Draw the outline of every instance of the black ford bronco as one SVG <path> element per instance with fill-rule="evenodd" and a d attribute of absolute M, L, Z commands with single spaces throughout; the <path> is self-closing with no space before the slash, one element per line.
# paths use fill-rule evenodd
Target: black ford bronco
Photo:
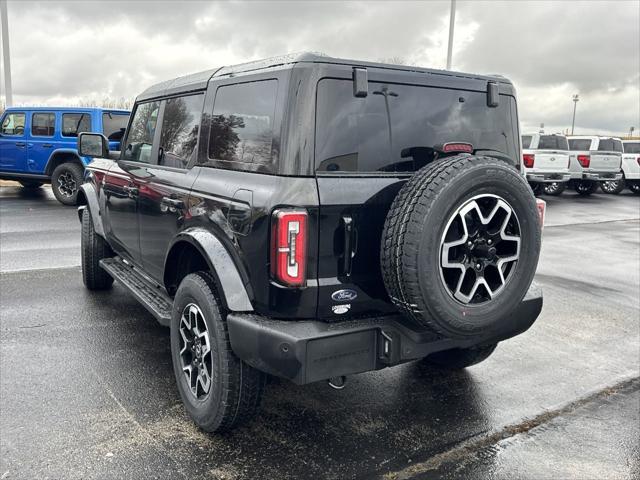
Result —
<path fill-rule="evenodd" d="M 109 152 L 107 139 L 97 133 L 81 133 L 77 144 L 82 155 L 93 156 L 79 199 L 81 203 L 83 280 L 88 290 L 106 289 L 117 279 L 163 324 L 169 326 L 176 382 L 188 414 L 206 431 L 228 430 L 250 418 L 257 410 L 268 374 L 303 384 L 327 379 L 336 388 L 344 387 L 345 376 L 418 360 L 449 368 L 463 368 L 488 358 L 499 342 L 523 332 L 533 324 L 543 306 L 541 293 L 532 283 L 541 244 L 541 226 L 536 201 L 522 174 L 520 138 L 514 86 L 504 78 L 337 59 L 315 54 L 298 54 L 207 71 L 154 85 L 138 97 L 119 152 Z"/>

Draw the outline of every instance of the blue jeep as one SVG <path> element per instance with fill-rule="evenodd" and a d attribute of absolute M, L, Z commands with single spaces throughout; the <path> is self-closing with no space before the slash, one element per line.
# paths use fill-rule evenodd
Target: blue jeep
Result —
<path fill-rule="evenodd" d="M 92 159 L 79 156 L 77 150 L 77 137 L 80 132 L 96 132 L 104 134 L 109 140 L 109 148 L 118 151 L 121 137 L 128 123 L 130 112 L 125 110 L 94 108 L 11 107 L 4 112 L 0 125 L 0 179 L 18 180 L 25 188 L 38 188 L 44 183 L 51 183 L 53 192 L 57 199 L 65 205 L 75 205 L 79 188 L 83 181 L 85 165 Z"/>

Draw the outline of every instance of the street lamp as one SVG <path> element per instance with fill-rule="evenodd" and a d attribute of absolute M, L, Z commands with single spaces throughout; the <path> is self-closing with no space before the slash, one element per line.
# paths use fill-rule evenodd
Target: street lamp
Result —
<path fill-rule="evenodd" d="M 629 132 L 629 138 L 631 139 L 633 137 L 633 133 L 635 129 L 635 127 L 633 126 L 631 126 Z"/>
<path fill-rule="evenodd" d="M 575 119 L 577 103 L 579 100 L 579 96 L 578 94 L 574 94 L 572 98 L 572 99 L 574 103 L 573 115 L 571 132 L 572 136 L 574 133 Z"/>

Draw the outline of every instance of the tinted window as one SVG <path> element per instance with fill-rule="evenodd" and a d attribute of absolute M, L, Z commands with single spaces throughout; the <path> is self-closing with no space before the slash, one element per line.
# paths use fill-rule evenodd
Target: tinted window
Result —
<path fill-rule="evenodd" d="M 610 139 L 612 138 L 604 139 L 600 138 L 597 151 L 618 152 L 622 152 L 622 143 L 620 140 Z"/>
<path fill-rule="evenodd" d="M 1 133 L 4 135 L 17 135 L 21 136 L 24 135 L 25 119 L 26 118 L 25 113 L 9 113 L 3 118 Z"/>
<path fill-rule="evenodd" d="M 103 134 L 110 140 L 120 140 L 122 137 L 129 121 L 129 114 L 106 112 L 102 114 L 103 128 Z"/>
<path fill-rule="evenodd" d="M 62 115 L 62 135 L 69 137 L 77 137 L 79 133 L 91 131 L 91 116 L 87 113 L 66 113 Z"/>
<path fill-rule="evenodd" d="M 193 154 L 198 155 L 195 149 L 198 139 L 199 127 L 202 114 L 203 95 L 193 95 L 189 96 L 167 99 L 164 111 L 161 134 L 159 158 L 159 164 L 174 167 L 186 167 Z"/>
<path fill-rule="evenodd" d="M 523 149 L 527 149 L 530 148 L 532 137 L 531 135 L 525 135 L 521 137 L 522 141 L 522 147 Z"/>
<path fill-rule="evenodd" d="M 569 146 L 569 150 L 576 151 L 585 151 L 590 150 L 591 143 L 591 139 L 568 139 Z"/>
<path fill-rule="evenodd" d="M 31 134 L 34 136 L 54 136 L 55 117 L 55 113 L 34 113 L 32 117 Z"/>
<path fill-rule="evenodd" d="M 155 101 L 146 103 L 138 104 L 134 114 L 133 120 L 127 137 L 126 146 L 122 157 L 127 160 L 149 163 L 152 145 L 155 132 L 159 110 L 159 102 Z"/>
<path fill-rule="evenodd" d="M 217 91 L 212 115 L 208 149 L 209 157 L 213 159 L 254 164 L 265 164 L 271 162 L 271 156 L 273 133 L 273 124 L 277 91 L 277 80 L 272 80 L 219 87 Z"/>
<path fill-rule="evenodd" d="M 472 92 L 404 85 L 369 83 L 369 95 L 363 98 L 354 98 L 352 81 L 324 79 L 318 83 L 316 126 L 316 167 L 318 171 L 389 172 L 410 172 L 419 169 L 434 158 L 434 147 L 439 144 L 458 141 L 471 143 L 475 149 L 491 150 L 501 152 L 515 161 L 518 157 L 519 143 L 517 137 L 517 128 L 511 118 L 511 107 L 509 97 L 504 97 L 497 108 L 487 108 L 486 92 Z"/>
<path fill-rule="evenodd" d="M 640 142 L 625 142 L 624 145 L 624 152 L 627 153 L 637 154 L 640 153 Z"/>
<path fill-rule="evenodd" d="M 569 150 L 568 143 L 566 137 L 559 135 L 541 135 L 539 140 L 538 149 Z"/>

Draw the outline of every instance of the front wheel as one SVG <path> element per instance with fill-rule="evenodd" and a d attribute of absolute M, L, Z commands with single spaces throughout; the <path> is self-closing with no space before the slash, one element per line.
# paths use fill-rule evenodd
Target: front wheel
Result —
<path fill-rule="evenodd" d="M 625 181 L 621 179 L 622 180 L 612 181 L 613 180 L 600 182 L 600 187 L 604 193 L 609 194 L 617 194 L 621 193 L 624 189 L 626 185 L 625 186 Z"/>
<path fill-rule="evenodd" d="M 65 205 L 76 205 L 79 189 L 83 182 L 84 170 L 80 164 L 68 162 L 57 166 L 54 170 L 52 176 L 51 184 L 53 192 L 58 201 Z"/>
<path fill-rule="evenodd" d="M 585 180 L 580 180 L 575 182 L 574 189 L 579 195 L 586 196 L 590 195 L 596 192 L 599 186 L 599 183 L 595 181 Z"/>
<path fill-rule="evenodd" d="M 475 347 L 461 349 L 457 348 L 434 353 L 423 359 L 424 362 L 441 368 L 454 370 L 461 369 L 477 364 L 487 359 L 493 352 L 498 344 L 489 344 L 491 345 Z"/>
<path fill-rule="evenodd" d="M 635 181 L 628 184 L 628 186 L 629 190 L 636 195 L 640 195 L 640 181 Z"/>
<path fill-rule="evenodd" d="M 214 280 L 208 272 L 197 272 L 186 276 L 182 281 L 175 296 L 171 322 L 171 347 L 173 367 L 178 389 L 187 412 L 198 426 L 207 432 L 228 431 L 250 420 L 258 410 L 265 383 L 266 375 L 243 362 L 232 352 L 225 318 L 215 294 Z"/>
<path fill-rule="evenodd" d="M 552 182 L 546 184 L 544 188 L 545 194 L 553 196 L 558 196 L 562 194 L 566 188 L 566 182 Z"/>
<path fill-rule="evenodd" d="M 94 226 L 89 210 L 85 207 L 82 213 L 81 254 L 81 258 L 83 282 L 88 290 L 102 290 L 107 289 L 113 284 L 113 278 L 104 270 L 99 265 L 100 260 L 112 257 L 113 253 L 105 240 L 95 232 Z"/>

